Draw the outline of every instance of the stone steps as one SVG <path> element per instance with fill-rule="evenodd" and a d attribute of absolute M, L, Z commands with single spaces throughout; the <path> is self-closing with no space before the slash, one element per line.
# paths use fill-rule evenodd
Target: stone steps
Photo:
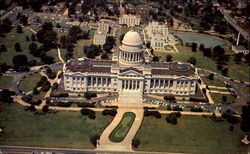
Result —
<path fill-rule="evenodd" d="M 124 91 L 119 94 L 118 102 L 123 103 L 142 103 L 142 94 L 138 91 Z"/>

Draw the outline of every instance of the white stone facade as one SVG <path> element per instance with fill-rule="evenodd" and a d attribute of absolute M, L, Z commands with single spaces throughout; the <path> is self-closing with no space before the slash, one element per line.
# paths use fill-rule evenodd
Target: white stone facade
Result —
<path fill-rule="evenodd" d="M 119 23 L 120 25 L 125 24 L 129 27 L 138 26 L 140 25 L 140 20 L 141 20 L 139 16 L 129 14 L 129 15 L 124 14 L 120 17 L 119 18 Z"/>
<path fill-rule="evenodd" d="M 100 61 L 84 59 L 77 59 L 71 60 L 67 63 L 63 81 L 65 89 L 71 92 L 84 92 L 88 91 L 111 92 L 116 92 L 120 93 L 128 91 L 133 91 L 147 94 L 152 93 L 170 94 L 179 95 L 194 95 L 196 90 L 197 78 L 197 71 L 192 65 L 185 63 L 170 62 L 168 63 L 145 63 L 144 54 L 144 50 L 140 36 L 137 32 L 129 31 L 125 36 L 119 49 L 120 49 L 118 61 Z"/>
<path fill-rule="evenodd" d="M 108 34 L 109 28 L 109 23 L 107 22 L 101 21 L 103 22 L 98 23 L 98 28 L 95 32 L 93 42 L 95 45 L 104 45 L 106 42 L 107 32 Z"/>
<path fill-rule="evenodd" d="M 105 33 L 100 33 L 96 31 L 94 35 L 93 43 L 96 45 L 102 45 L 106 43 L 106 38 L 107 34 Z"/>
<path fill-rule="evenodd" d="M 168 36 L 169 36 L 168 32 L 168 28 L 166 24 L 159 24 L 159 22 L 151 22 L 146 28 L 147 33 L 148 37 L 149 41 L 150 39 L 151 47 L 155 50 L 164 50 L 166 45 L 168 45 Z"/>

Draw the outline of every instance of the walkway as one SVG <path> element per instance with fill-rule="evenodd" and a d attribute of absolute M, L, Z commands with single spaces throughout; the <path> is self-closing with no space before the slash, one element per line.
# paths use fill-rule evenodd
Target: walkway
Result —
<path fill-rule="evenodd" d="M 144 114 L 142 99 L 142 95 L 140 92 L 136 91 L 126 91 L 121 93 L 119 96 L 119 100 L 117 114 L 113 120 L 110 124 L 103 132 L 100 138 L 99 143 L 97 146 L 96 150 L 107 151 L 133 151 L 132 146 L 132 141 L 138 130 L 139 129 L 143 119 L 143 112 Z M 119 123 L 120 122 L 122 118 L 124 113 L 126 113 L 127 112 L 133 112 L 136 116 L 135 120 L 132 126 L 123 141 L 118 143 L 113 142 L 109 140 L 109 136 Z"/>

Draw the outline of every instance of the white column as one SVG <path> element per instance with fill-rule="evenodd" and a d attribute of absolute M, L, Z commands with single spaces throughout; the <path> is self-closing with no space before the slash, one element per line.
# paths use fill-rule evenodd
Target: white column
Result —
<path fill-rule="evenodd" d="M 168 80 L 168 88 L 170 88 L 170 80 Z"/>
<path fill-rule="evenodd" d="M 156 79 L 154 79 L 153 86 L 154 89 L 156 86 Z"/>
<path fill-rule="evenodd" d="M 135 85 L 135 89 L 139 89 L 137 88 L 138 84 L 138 81 L 136 79 Z"/>
<path fill-rule="evenodd" d="M 93 77 L 91 75 L 91 86 L 93 86 Z"/>
<path fill-rule="evenodd" d="M 103 77 L 101 77 L 101 86 L 103 86 Z"/>

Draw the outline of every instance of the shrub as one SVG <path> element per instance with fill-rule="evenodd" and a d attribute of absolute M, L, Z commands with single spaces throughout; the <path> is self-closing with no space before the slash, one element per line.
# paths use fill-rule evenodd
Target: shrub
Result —
<path fill-rule="evenodd" d="M 177 119 L 176 114 L 172 114 L 172 113 L 166 116 L 166 121 L 169 123 L 176 125 L 177 123 Z"/>
<path fill-rule="evenodd" d="M 169 101 L 175 101 L 177 99 L 172 95 L 166 95 L 165 97 L 164 95 L 164 100 Z"/>
<path fill-rule="evenodd" d="M 174 108 L 173 106 L 173 111 L 183 111 L 183 109 L 177 106 L 175 106 Z"/>
<path fill-rule="evenodd" d="M 100 136 L 99 135 L 95 135 L 91 137 L 90 140 L 92 144 L 96 147 L 97 143 L 97 140 L 101 139 L 100 138 Z"/>
<path fill-rule="evenodd" d="M 59 85 L 57 82 L 55 82 L 52 87 L 52 91 L 53 91 L 57 89 Z"/>
<path fill-rule="evenodd" d="M 138 138 L 134 138 L 132 141 L 132 145 L 135 149 L 136 148 L 140 145 L 140 140 Z"/>
<path fill-rule="evenodd" d="M 57 101 L 56 106 L 63 107 L 70 107 L 71 106 L 73 102 L 60 102 L 62 101 L 58 102 Z"/>
<path fill-rule="evenodd" d="M 222 118 L 226 119 L 229 123 L 236 124 L 238 123 L 238 118 L 230 114 L 225 112 L 225 113 L 222 114 Z"/>
<path fill-rule="evenodd" d="M 160 113 L 158 112 L 160 111 L 152 111 L 144 110 L 144 115 L 145 117 L 150 116 L 154 116 L 156 118 L 161 118 L 162 117 Z"/>
<path fill-rule="evenodd" d="M 199 108 L 192 107 L 190 110 L 192 112 L 203 112 L 203 109 L 199 107 Z"/>
<path fill-rule="evenodd" d="M 95 107 L 95 104 L 97 103 L 93 102 L 89 102 L 91 103 L 85 102 L 78 102 L 77 105 L 79 107 Z"/>
<path fill-rule="evenodd" d="M 49 111 L 49 106 L 48 105 L 44 105 L 42 109 L 43 112 L 45 113 Z"/>
<path fill-rule="evenodd" d="M 95 93 L 90 92 L 86 92 L 84 95 L 85 98 L 87 99 L 91 99 L 93 97 L 97 97 L 97 94 Z"/>
<path fill-rule="evenodd" d="M 191 97 L 190 96 L 189 101 L 194 102 L 207 102 L 209 101 L 205 98 L 201 98 Z"/>
<path fill-rule="evenodd" d="M 105 109 L 104 111 L 103 109 L 102 115 L 106 115 L 115 116 L 117 114 L 117 110 L 115 109 L 108 110 L 110 109 Z"/>
<path fill-rule="evenodd" d="M 96 115 L 95 117 L 95 112 L 93 110 L 87 109 L 81 109 L 81 114 L 84 115 L 89 115 L 87 116 L 91 119 L 95 119 Z"/>
<path fill-rule="evenodd" d="M 63 76 L 63 72 L 62 72 L 58 75 L 58 79 L 59 79 Z"/>
<path fill-rule="evenodd" d="M 30 110 L 31 112 L 36 111 L 36 109 L 34 105 L 30 105 L 32 106 L 28 106 L 25 110 L 26 111 Z"/>

